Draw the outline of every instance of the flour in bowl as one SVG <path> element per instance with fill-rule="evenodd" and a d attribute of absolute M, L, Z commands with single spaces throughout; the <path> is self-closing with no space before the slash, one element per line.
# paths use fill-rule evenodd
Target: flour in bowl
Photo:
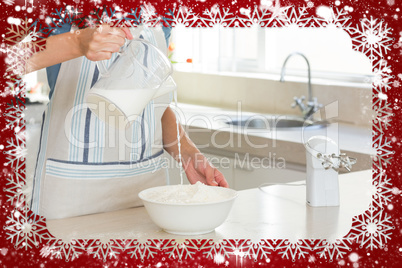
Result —
<path fill-rule="evenodd" d="M 152 201 L 164 203 L 175 204 L 200 203 L 204 203 L 215 202 L 225 200 L 234 196 L 231 193 L 226 191 L 224 189 L 214 186 L 208 186 L 200 182 L 195 183 L 197 184 L 189 185 L 178 185 L 167 187 L 161 188 L 154 191 L 147 192 L 146 198 Z"/>

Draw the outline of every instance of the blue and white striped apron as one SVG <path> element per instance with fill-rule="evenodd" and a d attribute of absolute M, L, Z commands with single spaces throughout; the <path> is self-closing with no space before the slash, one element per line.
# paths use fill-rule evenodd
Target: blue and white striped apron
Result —
<path fill-rule="evenodd" d="M 62 63 L 53 94 L 43 118 L 40 146 L 36 166 L 31 203 L 31 208 L 34 213 L 42 215 L 49 219 L 55 219 L 109 211 L 128 208 L 142 205 L 137 194 L 144 189 L 155 186 L 166 184 L 166 172 L 161 168 L 164 164 L 162 156 L 163 152 L 161 117 L 172 99 L 170 94 L 151 100 L 129 129 L 123 131 L 112 128 L 97 118 L 88 108 L 84 100 L 85 94 L 97 80 L 98 72 L 95 63 L 85 57 L 81 57 Z M 140 26 L 131 30 L 135 37 L 141 37 L 159 47 L 162 51 L 166 51 L 166 44 L 162 28 L 148 28 Z"/>

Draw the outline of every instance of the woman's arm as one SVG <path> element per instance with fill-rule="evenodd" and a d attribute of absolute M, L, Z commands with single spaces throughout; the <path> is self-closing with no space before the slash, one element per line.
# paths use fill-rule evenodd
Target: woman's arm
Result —
<path fill-rule="evenodd" d="M 199 181 L 209 185 L 216 186 L 229 187 L 229 186 L 222 173 L 212 166 L 203 154 L 197 149 L 195 145 L 186 134 L 182 126 L 179 124 L 180 139 L 182 160 L 183 166 L 189 182 L 193 184 Z M 162 119 L 162 128 L 164 149 L 178 161 L 179 161 L 179 155 L 177 133 L 176 116 L 169 106 L 164 113 Z"/>
<path fill-rule="evenodd" d="M 85 55 L 89 60 L 96 61 L 110 59 L 112 53 L 119 51 L 120 47 L 124 45 L 125 38 L 129 39 L 133 38 L 128 28 L 123 28 L 111 27 L 107 25 L 103 25 L 97 28 L 90 28 L 82 29 L 73 33 L 69 32 L 49 37 L 46 41 L 46 49 L 34 54 L 27 62 L 26 73 L 32 72 L 44 68 Z"/>

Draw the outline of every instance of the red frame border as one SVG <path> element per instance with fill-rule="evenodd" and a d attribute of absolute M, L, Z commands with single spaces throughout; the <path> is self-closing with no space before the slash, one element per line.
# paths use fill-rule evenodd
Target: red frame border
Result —
<path fill-rule="evenodd" d="M 402 26 L 394 16 L 402 17 L 401 11 L 396 11 L 397 8 L 402 9 L 402 5 L 396 0 L 389 0 L 377 1 L 365 0 L 358 2 L 340 0 L 340 7 L 354 7 L 350 14 L 352 23 L 358 25 L 363 15 L 381 19 L 392 29 L 390 35 L 393 39 L 391 49 L 387 54 L 387 61 L 392 72 L 389 78 L 389 87 L 386 91 L 390 107 L 389 111 L 394 113 L 389 127 L 381 129 L 382 133 L 381 137 L 390 141 L 389 146 L 394 153 L 386 154 L 390 158 L 383 171 L 388 177 L 393 188 L 393 196 L 390 202 L 394 208 L 388 206 L 383 208 L 383 212 L 389 215 L 394 227 L 391 238 L 381 249 L 368 249 L 355 242 L 351 247 L 351 252 L 359 255 L 359 261 L 353 264 L 347 254 L 341 259 L 330 260 L 316 257 L 314 260 L 310 258 L 290 259 L 283 258 L 275 251 L 268 255 L 269 261 L 263 260 L 254 261 L 247 258 L 240 259 L 234 256 L 227 259 L 228 263 L 219 264 L 201 254 L 195 255 L 189 259 L 183 259 L 179 262 L 175 259 L 169 258 L 162 252 L 153 258 L 143 260 L 132 258 L 123 252 L 115 258 L 103 260 L 84 253 L 78 258 L 67 262 L 63 259 L 57 259 L 50 255 L 45 257 L 39 248 L 26 249 L 22 247 L 15 248 L 15 243 L 11 243 L 7 238 L 5 226 L 9 225 L 10 217 L 10 212 L 13 208 L 7 200 L 5 192 L 1 194 L 1 210 L 0 220 L 3 227 L 0 233 L 1 240 L 0 249 L 0 261 L 3 266 L 9 266 L 21 263 L 31 266 L 39 266 L 39 265 L 64 267 L 79 266 L 118 265 L 118 267 L 125 264 L 130 267 L 159 265 L 166 266 L 192 267 L 199 266 L 211 267 L 228 265 L 249 267 L 270 265 L 297 266 L 338 266 L 347 265 L 363 267 L 384 265 L 388 267 L 397 267 L 402 265 L 401 227 L 400 222 L 401 217 L 400 194 L 397 190 L 401 188 L 399 158 L 401 148 L 400 135 L 398 131 L 400 127 L 399 113 L 401 97 L 399 91 L 402 81 L 402 67 L 399 59 L 402 54 Z M 59 10 L 65 7 L 64 3 L 41 1 L 34 1 L 22 9 L 25 3 L 19 0 L 9 6 L 3 1 L 2 6 L 6 17 L 2 21 L 2 58 L 6 62 L 6 31 L 10 26 L 7 22 L 7 18 L 40 18 L 41 12 L 45 8 L 50 11 Z M 3 152 L 0 156 L 0 163 L 7 163 L 6 142 L 15 136 L 13 127 L 7 128 L 7 103 L 16 103 L 16 97 L 23 101 L 23 86 L 20 86 L 21 91 L 17 96 L 8 93 L 10 77 L 3 77 L 0 108 L 3 115 L 0 119 Z M 206 9 L 211 7 L 211 3 L 200 1 L 182 1 L 178 3 L 166 1 L 150 1 L 146 3 L 153 5 L 157 14 L 164 14 L 171 8 L 182 6 L 191 8 L 193 12 L 201 14 Z M 92 1 L 84 4 L 82 0 L 65 1 L 72 6 L 81 10 L 83 14 L 89 14 L 94 8 L 96 4 L 115 5 L 124 6 L 126 11 L 130 7 L 138 7 L 142 1 L 135 1 L 127 3 L 123 1 Z M 259 5 L 259 1 L 235 1 L 218 1 L 220 8 L 227 8 L 236 15 L 241 18 L 240 7 L 253 7 Z M 5 191 L 9 187 L 7 179 L 13 171 L 11 166 L 3 166 L 0 184 Z M 299 1 L 280 1 L 282 5 L 306 6 L 309 1 L 297 0 Z M 311 1 L 315 6 L 324 5 L 336 7 L 335 1 Z M 5 63 L 1 66 L 3 74 L 7 74 Z M 374 94 L 373 103 L 378 99 Z M 28 8 L 32 4 L 33 8 L 31 12 Z M 378 155 L 384 155 L 384 151 L 380 151 Z M 311 256 L 317 256 L 313 250 Z M 88 241 L 85 243 L 92 243 L 97 241 Z M 18 4 L 21 9 L 15 8 Z M 245 241 L 237 241 L 238 244 Z M 23 169 L 24 165 L 18 167 Z"/>

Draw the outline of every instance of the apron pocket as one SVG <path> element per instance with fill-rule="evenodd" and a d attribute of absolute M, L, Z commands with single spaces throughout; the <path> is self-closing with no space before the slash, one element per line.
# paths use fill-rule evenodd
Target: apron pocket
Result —
<path fill-rule="evenodd" d="M 41 194 L 40 213 L 48 219 L 56 219 L 123 209 L 142 205 L 141 201 L 138 197 L 138 193 L 145 189 L 166 184 L 165 171 L 161 169 L 164 159 L 160 156 L 134 164 L 126 163 L 82 163 L 62 161 L 49 158 L 46 162 L 46 173 L 43 188 L 43 194 Z"/>

